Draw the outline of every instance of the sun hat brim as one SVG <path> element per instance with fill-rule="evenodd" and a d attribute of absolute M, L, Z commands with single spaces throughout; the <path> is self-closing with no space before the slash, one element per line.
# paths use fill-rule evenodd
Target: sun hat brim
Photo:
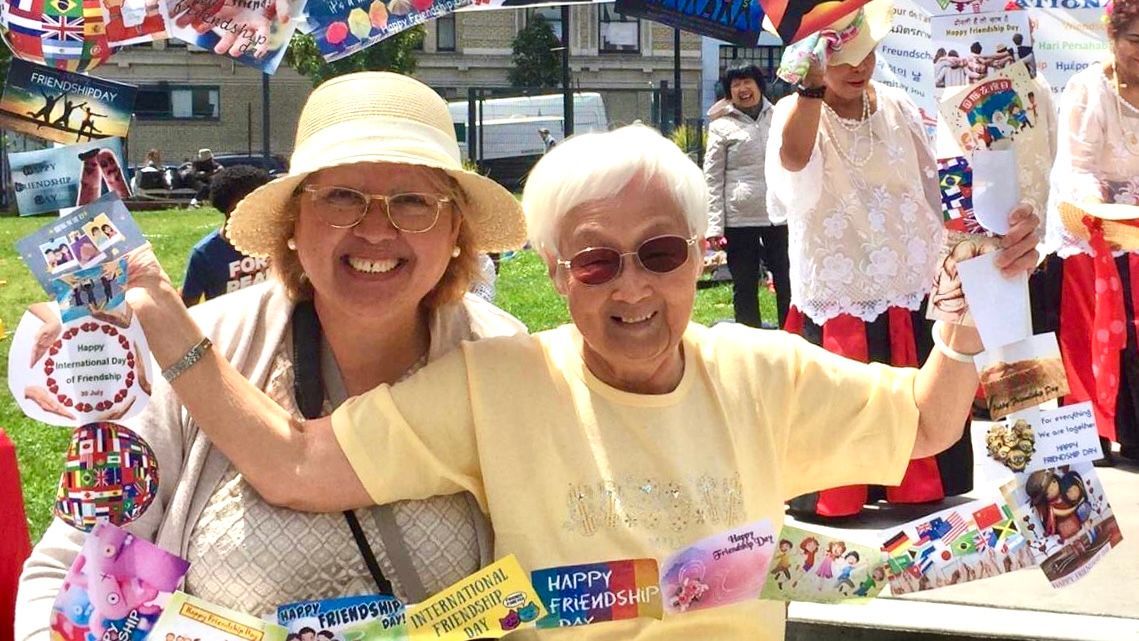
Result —
<path fill-rule="evenodd" d="M 1062 223 L 1065 229 L 1074 236 L 1085 241 L 1090 239 L 1090 232 L 1083 222 L 1085 215 L 1103 220 L 1104 239 L 1112 246 L 1125 251 L 1133 251 L 1139 249 L 1139 227 L 1129 224 L 1119 224 L 1123 221 L 1139 221 L 1139 206 L 1109 203 L 1081 203 L 1063 202 L 1058 206 Z"/>
<path fill-rule="evenodd" d="M 319 170 L 362 163 L 401 163 L 443 170 L 456 181 L 464 193 L 468 205 L 463 212 L 471 232 L 474 249 L 480 252 L 498 252 L 519 249 L 526 243 L 525 225 L 521 205 L 512 193 L 491 179 L 461 168 L 457 169 L 444 162 L 432 162 L 419 155 L 401 156 L 391 153 L 344 157 L 280 177 L 252 192 L 237 205 L 226 227 L 226 236 L 237 250 L 248 255 L 262 257 L 268 256 L 279 244 L 283 235 L 291 233 L 292 211 L 288 204 L 307 177 Z"/>
<path fill-rule="evenodd" d="M 873 0 L 862 7 L 865 15 L 864 22 L 858 34 L 839 50 L 831 53 L 828 58 L 828 65 L 846 64 L 856 66 L 861 63 L 890 32 L 892 28 L 893 16 L 893 4 L 891 0 Z"/>

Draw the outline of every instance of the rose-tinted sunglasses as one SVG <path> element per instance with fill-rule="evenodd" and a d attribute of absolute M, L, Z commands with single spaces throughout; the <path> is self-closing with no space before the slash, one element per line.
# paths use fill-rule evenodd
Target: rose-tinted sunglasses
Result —
<path fill-rule="evenodd" d="M 648 271 L 659 274 L 669 273 L 679 268 L 689 260 L 690 252 L 689 248 L 696 243 L 698 236 L 687 238 L 674 235 L 664 235 L 648 239 L 641 243 L 636 251 L 623 253 L 611 248 L 603 247 L 589 247 L 577 253 L 568 260 L 558 260 L 557 264 L 566 268 L 574 279 L 586 285 L 601 285 L 615 279 L 621 274 L 625 256 L 636 256 L 637 262 Z"/>

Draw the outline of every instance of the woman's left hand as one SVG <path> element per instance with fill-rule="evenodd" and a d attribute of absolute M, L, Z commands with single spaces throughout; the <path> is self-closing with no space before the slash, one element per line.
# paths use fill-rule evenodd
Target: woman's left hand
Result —
<path fill-rule="evenodd" d="M 1040 257 L 1036 247 L 1039 241 L 1038 230 L 1041 221 L 1031 205 L 1022 202 L 1010 215 L 1010 229 L 1001 239 L 1001 249 L 995 261 L 996 265 L 1006 277 L 1011 277 L 1021 272 L 1031 273 L 1037 266 Z"/>

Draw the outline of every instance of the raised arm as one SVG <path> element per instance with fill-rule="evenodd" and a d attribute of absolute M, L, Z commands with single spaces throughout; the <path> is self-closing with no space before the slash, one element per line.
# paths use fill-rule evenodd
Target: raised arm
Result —
<path fill-rule="evenodd" d="M 912 458 L 921 458 L 937 454 L 960 440 L 979 381 L 975 366 L 971 361 L 963 362 L 948 357 L 940 350 L 935 349 L 920 370 L 914 384 L 914 393 L 920 416 L 917 436 L 913 449 Z M 1038 255 L 1035 249 L 1038 239 L 1039 218 L 1030 207 L 1023 205 L 1012 213 L 1010 232 L 1001 240 L 1002 248 L 995 262 L 1006 276 L 1032 271 L 1036 266 Z M 950 349 L 963 354 L 976 354 L 983 350 L 977 328 L 945 324 L 934 329 L 942 332 L 941 338 Z"/>
<path fill-rule="evenodd" d="M 783 169 L 796 173 L 806 167 L 812 156 L 817 139 L 823 103 L 823 99 L 807 98 L 798 95 L 795 99 L 782 134 L 779 156 Z M 813 61 L 804 82 L 804 86 L 813 88 L 823 86 L 823 69 L 820 63 Z"/>
<path fill-rule="evenodd" d="M 246 379 L 215 350 L 211 349 L 172 382 L 173 390 L 207 436 L 268 502 L 300 510 L 326 512 L 354 508 L 373 504 L 332 433 L 330 418 L 299 422 Z M 139 317 L 153 355 L 163 370 L 179 362 L 204 336 L 189 315 L 179 295 L 148 248 L 132 256 L 128 302 Z"/>

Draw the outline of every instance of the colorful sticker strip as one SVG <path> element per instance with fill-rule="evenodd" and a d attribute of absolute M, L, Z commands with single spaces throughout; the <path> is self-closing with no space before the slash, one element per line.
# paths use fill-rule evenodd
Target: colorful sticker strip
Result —
<path fill-rule="evenodd" d="M 523 627 L 531 627 L 547 612 L 529 580 L 529 575 L 523 570 L 514 555 L 504 558 L 410 609 L 406 614 L 408 634 L 413 638 L 427 638 L 459 641 L 474 638 L 498 638 Z"/>
<path fill-rule="evenodd" d="M 569 627 L 600 622 L 644 617 L 660 619 L 663 613 L 659 584 L 659 568 L 654 559 L 640 559 L 554 568 L 535 571 L 531 574 L 533 586 L 550 614 L 538 621 L 537 628 Z"/>
<path fill-rule="evenodd" d="M 705 538 L 686 549 L 672 555 L 661 564 L 661 589 L 663 594 L 665 611 L 670 614 L 706 609 L 758 598 L 765 582 L 767 568 L 773 554 L 775 539 L 771 521 L 763 520 Z"/>

